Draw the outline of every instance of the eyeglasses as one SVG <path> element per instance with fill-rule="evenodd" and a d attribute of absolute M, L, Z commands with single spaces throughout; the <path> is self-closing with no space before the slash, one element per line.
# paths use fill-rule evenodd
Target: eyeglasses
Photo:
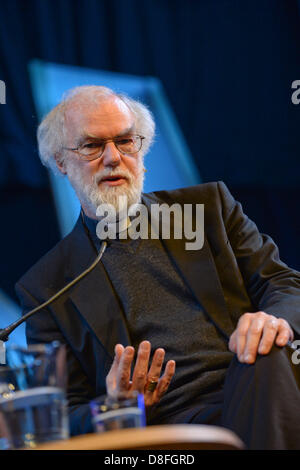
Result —
<path fill-rule="evenodd" d="M 109 142 L 113 142 L 119 152 L 123 154 L 133 154 L 138 152 L 141 150 L 143 141 L 145 137 L 138 135 L 130 135 L 132 136 L 123 137 L 112 139 L 107 139 L 99 141 L 96 141 L 85 143 L 76 148 L 69 148 L 63 147 L 63 149 L 76 152 L 84 159 L 88 161 L 91 161 L 101 157 L 105 149 L 106 144 Z"/>

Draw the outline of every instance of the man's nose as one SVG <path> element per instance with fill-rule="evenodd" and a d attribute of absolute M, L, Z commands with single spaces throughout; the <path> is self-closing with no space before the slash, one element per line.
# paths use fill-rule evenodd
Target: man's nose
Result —
<path fill-rule="evenodd" d="M 119 165 L 121 160 L 121 156 L 120 153 L 113 142 L 107 142 L 104 149 L 102 157 L 103 165 L 106 166 L 110 166 L 114 167 Z"/>

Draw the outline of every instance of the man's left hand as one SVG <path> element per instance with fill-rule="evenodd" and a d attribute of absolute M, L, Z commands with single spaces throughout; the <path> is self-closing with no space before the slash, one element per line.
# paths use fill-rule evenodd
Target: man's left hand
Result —
<path fill-rule="evenodd" d="M 294 335 L 292 329 L 286 320 L 267 314 L 261 311 L 254 313 L 245 313 L 239 319 L 237 327 L 230 337 L 229 344 L 230 351 L 236 353 L 239 361 L 245 363 L 251 364 L 255 362 L 257 354 L 265 355 L 269 353 L 274 343 L 275 345 L 283 347 L 291 340 L 292 342 Z"/>

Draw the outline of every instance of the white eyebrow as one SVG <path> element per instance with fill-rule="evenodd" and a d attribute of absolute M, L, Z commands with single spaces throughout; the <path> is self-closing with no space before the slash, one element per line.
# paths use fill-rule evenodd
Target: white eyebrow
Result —
<path fill-rule="evenodd" d="M 95 135 L 90 133 L 88 134 L 82 135 L 79 139 L 77 145 L 80 145 L 85 139 L 90 138 L 101 140 L 105 140 L 107 139 L 102 139 Z M 133 125 L 125 129 L 125 130 L 118 134 L 113 137 L 114 138 L 118 138 L 128 134 L 132 133 L 135 127 L 134 123 Z"/>

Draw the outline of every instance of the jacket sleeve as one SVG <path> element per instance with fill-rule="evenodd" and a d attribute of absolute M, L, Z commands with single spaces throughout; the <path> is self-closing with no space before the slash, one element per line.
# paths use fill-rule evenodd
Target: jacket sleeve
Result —
<path fill-rule="evenodd" d="M 300 273 L 290 268 L 280 260 L 278 247 L 270 237 L 260 233 L 256 225 L 243 213 L 241 204 L 236 202 L 223 182 L 219 182 L 218 187 L 223 209 L 223 216 L 229 241 L 233 250 L 249 296 L 257 311 L 262 311 L 286 319 L 296 334 L 300 337 Z"/>
<path fill-rule="evenodd" d="M 47 309 L 45 309 L 33 315 L 26 323 L 26 336 L 28 344 L 47 343 L 54 341 L 58 341 L 66 346 L 67 368 L 67 389 L 66 391 L 68 403 L 70 434 L 73 435 L 91 432 L 93 431 L 89 407 L 89 401 L 95 397 L 95 392 L 82 368 L 80 363 L 69 346 L 51 314 Z M 28 291 L 21 283 L 17 283 L 15 289 L 23 309 L 23 315 L 32 309 L 36 307 L 39 303 Z"/>

